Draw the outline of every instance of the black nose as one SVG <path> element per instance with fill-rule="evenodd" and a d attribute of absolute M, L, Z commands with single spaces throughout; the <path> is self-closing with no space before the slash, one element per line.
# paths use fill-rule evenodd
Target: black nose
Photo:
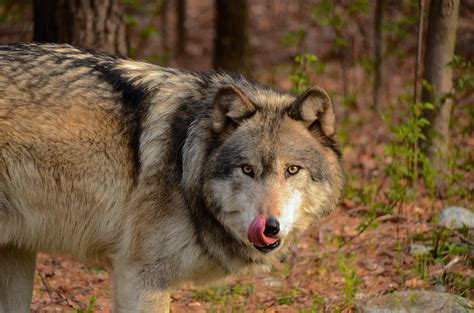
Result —
<path fill-rule="evenodd" d="M 273 217 L 270 217 L 266 219 L 264 234 L 267 236 L 274 236 L 278 234 L 280 230 L 280 226 L 278 221 L 277 219 Z"/>

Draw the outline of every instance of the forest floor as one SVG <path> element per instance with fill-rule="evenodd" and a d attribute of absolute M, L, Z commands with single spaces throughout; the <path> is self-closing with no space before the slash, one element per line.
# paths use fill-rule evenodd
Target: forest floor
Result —
<path fill-rule="evenodd" d="M 448 231 L 436 225 L 436 214 L 449 203 L 472 208 L 472 199 L 457 197 L 441 200 L 421 195 L 414 201 L 399 206 L 393 214 L 377 214 L 376 225 L 361 233 L 358 229 L 368 209 L 368 202 L 364 199 L 364 188 L 371 186 L 380 189 L 379 193 L 384 193 L 383 178 L 384 148 L 383 135 L 378 134 L 379 124 L 375 119 L 364 119 L 363 125 L 359 125 L 350 137 L 350 144 L 343 149 L 346 169 L 352 177 L 357 177 L 357 182 L 351 181 L 345 197 L 335 212 L 310 228 L 301 238 L 291 251 L 287 258 L 277 264 L 272 272 L 258 275 L 236 277 L 216 286 L 200 288 L 185 286 L 172 293 L 172 312 L 231 312 L 332 312 L 336 311 L 351 312 L 353 305 L 372 297 L 407 289 L 430 289 L 446 291 L 472 298 L 472 281 L 474 274 L 472 263 L 472 251 L 461 250 L 447 253 L 447 249 L 465 247 L 466 234 L 456 231 Z M 95 312 L 110 312 L 110 288 L 108 274 L 102 269 L 87 267 L 64 258 L 41 254 L 38 259 L 33 309 L 38 311 L 71 308 L 86 308 L 92 299 Z M 440 238 L 442 255 L 436 259 L 413 256 L 410 252 L 410 245 L 416 243 L 433 247 L 435 238 Z M 457 141 L 467 151 L 473 151 L 474 138 Z M 466 178 L 472 191 L 472 173 Z"/>
<path fill-rule="evenodd" d="M 364 34 L 371 34 L 371 18 L 345 21 L 351 29 L 347 35 L 351 38 L 352 55 L 341 62 L 333 52 L 334 31 L 326 27 L 318 28 L 308 14 L 314 1 L 250 0 L 251 43 L 253 54 L 254 76 L 260 81 L 286 89 L 293 87 L 289 77 L 294 69 L 293 59 L 296 54 L 308 51 L 319 56 L 325 65 L 324 73 L 313 78 L 317 84 L 331 91 L 334 97 L 338 118 L 338 135 L 342 148 L 347 178 L 345 195 L 335 212 L 310 228 L 292 249 L 287 258 L 276 264 L 271 273 L 230 278 L 227 282 L 208 287 L 184 286 L 172 293 L 172 312 L 236 311 L 241 312 L 332 312 L 336 311 L 351 312 L 355 303 L 363 302 L 368 298 L 406 289 L 431 289 L 450 292 L 472 299 L 474 286 L 474 274 L 472 252 L 472 230 L 447 230 L 437 225 L 437 216 L 443 208 L 453 205 L 474 209 L 474 175 L 472 171 L 474 144 L 472 129 L 468 133 L 460 131 L 473 120 L 465 113 L 474 100 L 472 95 L 461 99 L 454 109 L 451 146 L 454 174 L 458 177 L 450 182 L 450 192 L 442 197 L 433 196 L 420 184 L 413 187 L 415 194 L 411 199 L 396 206 L 391 214 L 376 211 L 374 222 L 364 231 L 360 232 L 375 201 L 385 201 L 392 179 L 385 169 L 392 159 L 385 154 L 386 146 L 393 141 L 392 127 L 407 116 L 407 108 L 399 96 L 411 94 L 416 42 L 413 38 L 405 41 L 402 47 L 407 57 L 397 59 L 394 55 L 387 62 L 386 102 L 378 114 L 370 110 L 371 88 L 371 76 L 355 58 L 365 54 L 370 58 L 372 44 Z M 81 312 L 111 312 L 110 282 L 107 272 L 100 268 L 91 268 L 62 257 L 39 254 L 37 264 L 32 310 L 36 312 L 72 311 Z M 163 50 L 163 43 L 158 35 L 145 43 L 137 43 L 138 49 L 133 57 L 157 62 L 166 59 L 168 65 L 197 70 L 210 69 L 212 51 L 213 1 L 188 0 L 188 31 L 187 53 L 180 57 L 155 53 Z M 4 28 L 0 29 L 0 41 L 28 41 L 31 36 L 31 23 L 17 21 L 13 28 L 16 32 L 7 34 Z M 473 11 L 462 10 L 458 38 L 461 43 L 474 34 Z M 282 39 L 290 30 L 307 29 L 306 39 L 295 46 L 282 45 Z M 413 244 L 421 244 L 429 248 L 436 246 L 437 255 L 416 256 L 409 251 Z M 142 17 L 142 24 L 154 17 Z M 172 14 L 167 22 L 174 25 Z M 169 38 L 175 37 L 171 29 Z M 160 26 L 158 19 L 153 25 Z M 415 33 L 413 28 L 406 30 Z"/>
<path fill-rule="evenodd" d="M 429 264 L 423 270 L 423 260 L 417 260 L 408 250 L 415 234 L 424 234 L 428 237 L 437 230 L 429 221 L 433 207 L 423 203 L 404 206 L 396 216 L 382 215 L 378 219 L 380 225 L 359 235 L 357 228 L 363 209 L 349 201 L 344 201 L 337 211 L 323 221 L 319 226 L 307 231 L 285 261 L 277 263 L 273 272 L 254 276 L 235 277 L 224 284 L 213 287 L 196 289 L 190 286 L 179 289 L 172 294 L 172 312 L 187 312 L 232 311 L 239 312 L 303 312 L 336 311 L 341 308 L 349 311 L 353 304 L 375 296 L 406 289 L 427 289 L 444 290 L 470 297 L 469 285 L 474 273 L 465 253 L 452 258 L 451 266 L 447 268 L 443 263 Z M 53 257 L 42 254 L 38 258 L 33 311 L 60 311 L 69 308 L 86 309 L 92 300 L 96 303 L 92 306 L 96 312 L 111 312 L 109 277 L 104 270 L 84 266 L 61 257 Z M 452 236 L 445 243 L 460 243 L 462 239 Z M 352 240 L 351 242 L 338 249 L 341 240 Z"/>

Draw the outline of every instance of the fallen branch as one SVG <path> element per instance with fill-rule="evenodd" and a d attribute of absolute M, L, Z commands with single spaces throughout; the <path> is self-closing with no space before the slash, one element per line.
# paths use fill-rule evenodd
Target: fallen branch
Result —
<path fill-rule="evenodd" d="M 47 292 L 50 299 L 50 302 L 53 303 L 54 301 L 51 293 L 51 289 L 47 283 L 45 278 L 41 272 L 42 271 L 38 270 L 38 275 L 39 275 L 42 282 Z"/>
<path fill-rule="evenodd" d="M 456 236 L 462 240 L 460 241 L 462 241 L 467 244 L 471 246 L 474 246 L 474 242 L 460 233 L 454 230 L 452 230 L 452 234 Z"/>

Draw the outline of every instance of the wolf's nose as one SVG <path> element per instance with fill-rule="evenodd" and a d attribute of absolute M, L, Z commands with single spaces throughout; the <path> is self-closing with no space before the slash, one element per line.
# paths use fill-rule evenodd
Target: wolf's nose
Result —
<path fill-rule="evenodd" d="M 278 234 L 280 230 L 280 226 L 278 221 L 277 219 L 273 217 L 270 217 L 266 219 L 264 234 L 264 235 L 269 236 L 274 236 Z"/>

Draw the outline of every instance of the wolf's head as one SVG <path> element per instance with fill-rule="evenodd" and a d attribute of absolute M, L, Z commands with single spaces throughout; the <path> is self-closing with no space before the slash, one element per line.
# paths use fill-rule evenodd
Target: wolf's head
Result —
<path fill-rule="evenodd" d="M 201 172 L 204 176 L 203 189 L 206 204 L 217 219 L 233 237 L 261 256 L 270 255 L 289 246 L 296 235 L 300 233 L 314 220 L 319 218 L 334 208 L 341 193 L 343 178 L 339 152 L 333 139 L 335 118 L 331 99 L 325 91 L 317 87 L 309 89 L 299 97 L 270 90 L 255 88 L 241 88 L 234 85 L 221 88 L 216 94 L 213 102 L 212 129 L 214 141 Z"/>

